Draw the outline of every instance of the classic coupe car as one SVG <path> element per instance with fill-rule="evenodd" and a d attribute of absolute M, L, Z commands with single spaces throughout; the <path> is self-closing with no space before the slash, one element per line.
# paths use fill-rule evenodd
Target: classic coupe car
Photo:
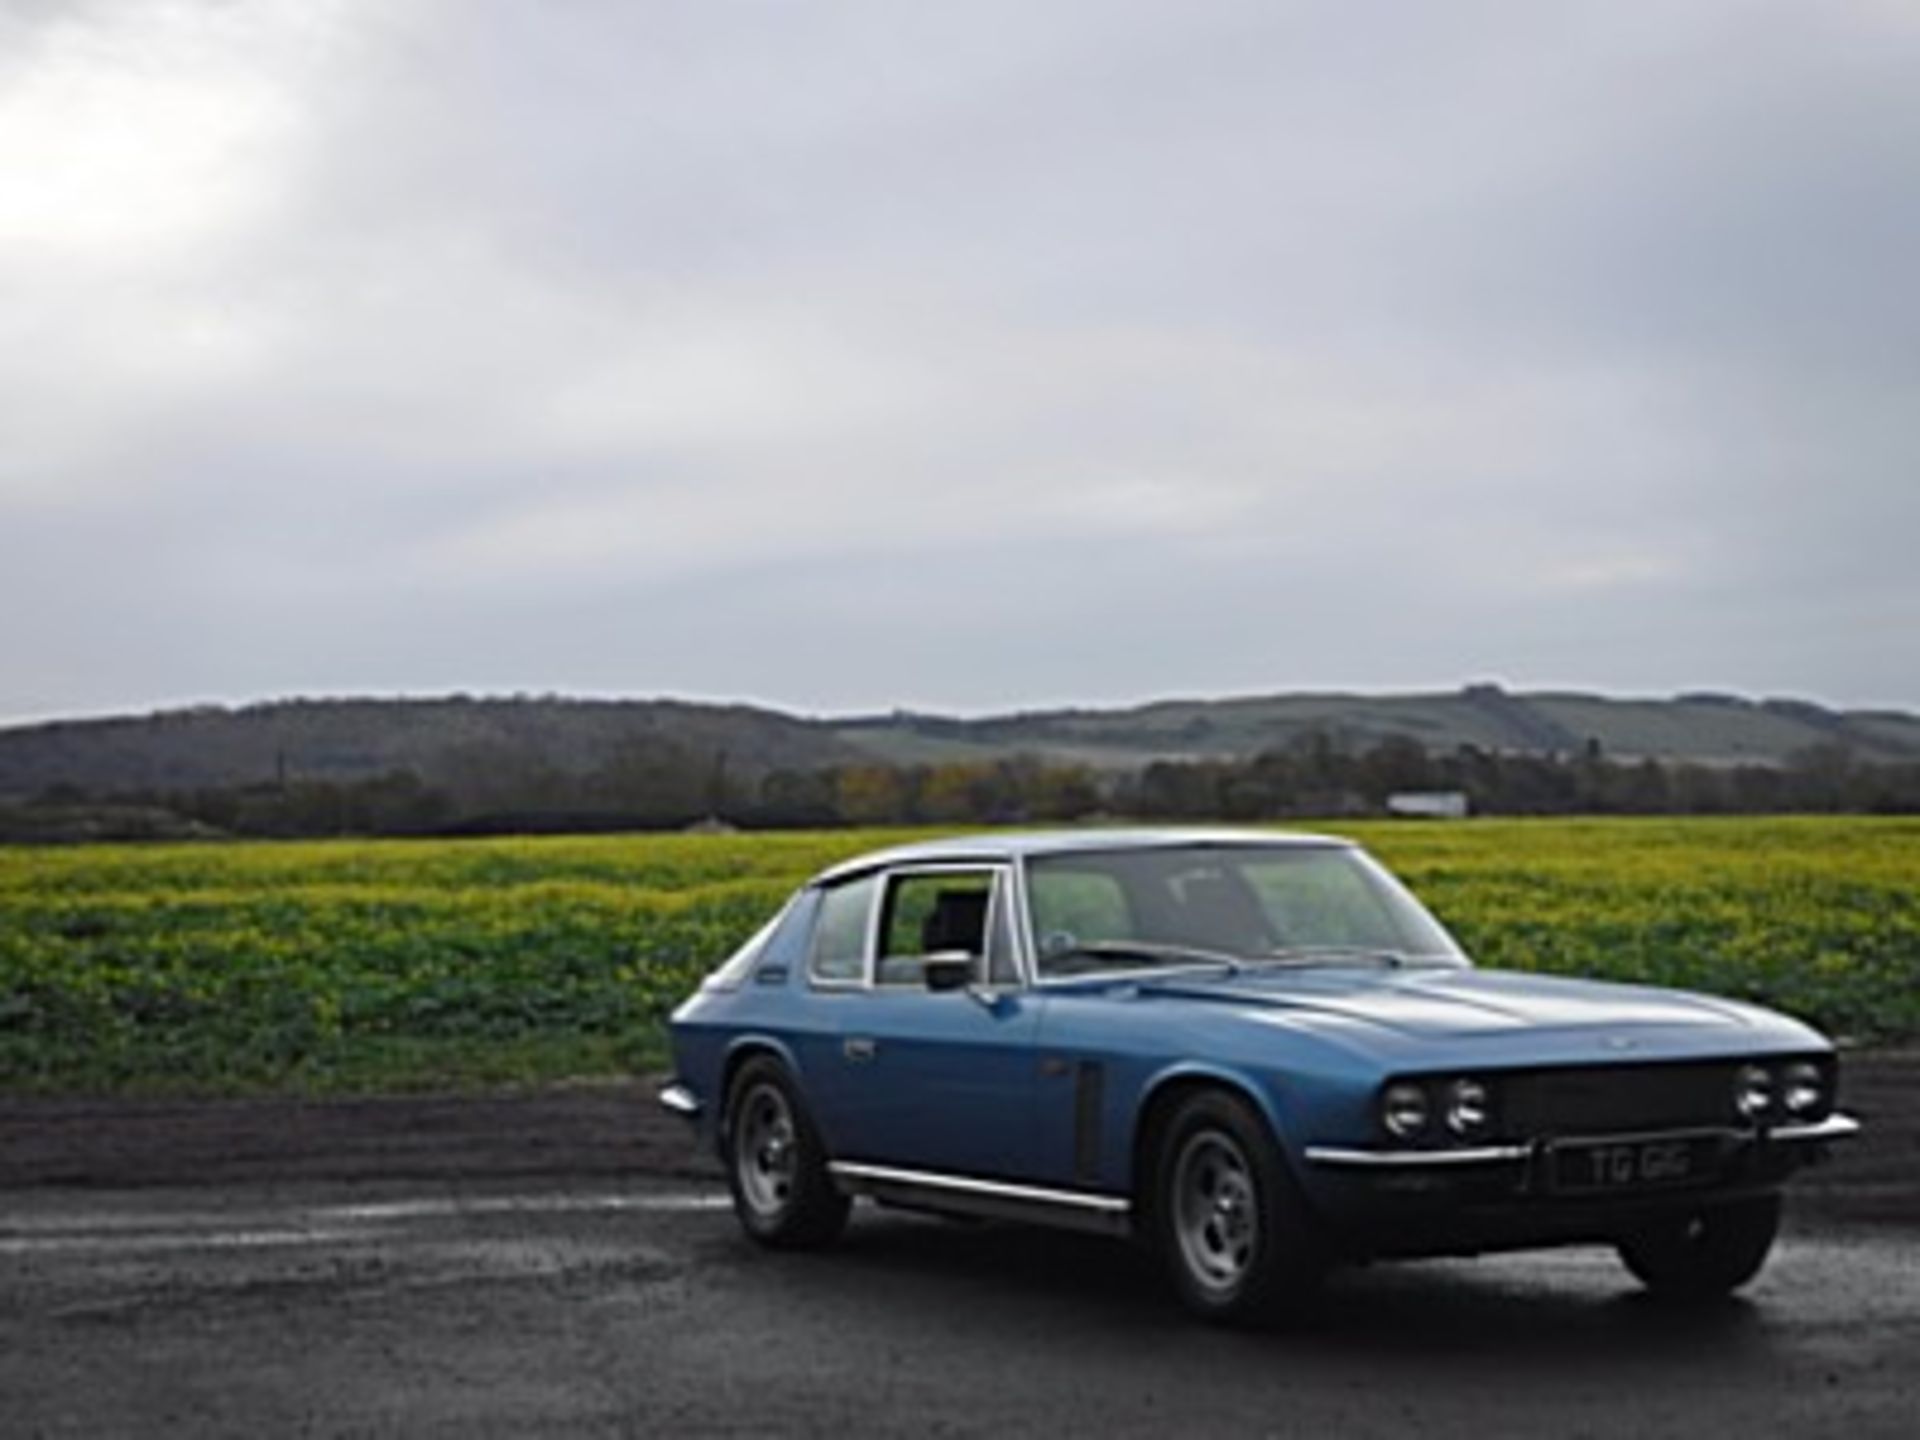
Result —
<path fill-rule="evenodd" d="M 1302 834 L 1091 831 L 966 837 L 873 853 L 818 875 L 674 1013 L 675 1077 L 660 1097 L 718 1150 L 746 1234 L 769 1246 L 823 1245 L 841 1233 L 854 1197 L 945 1214 L 1012 1218 L 1139 1237 L 1154 1247 L 1177 1294 L 1202 1317 L 1240 1321 L 1299 1309 L 1334 1263 L 1590 1242 L 1612 1245 L 1640 1283 L 1665 1297 L 1712 1297 L 1744 1284 L 1762 1267 L 1777 1232 L 1783 1181 L 1859 1127 L 1835 1109 L 1834 1049 L 1808 1026 L 1746 1003 L 1673 991 L 1474 968 L 1444 928 L 1382 867 L 1352 843 Z"/>

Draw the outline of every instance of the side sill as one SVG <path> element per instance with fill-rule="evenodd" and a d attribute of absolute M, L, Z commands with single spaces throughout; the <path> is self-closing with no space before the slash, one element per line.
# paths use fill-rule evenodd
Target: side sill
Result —
<path fill-rule="evenodd" d="M 1125 1235 L 1130 1231 L 1131 1202 L 1124 1197 L 1048 1188 L 943 1173 L 908 1170 L 862 1163 L 835 1161 L 827 1166 L 838 1188 L 848 1195 L 864 1196 L 907 1207 L 1048 1225 L 1108 1235 Z"/>

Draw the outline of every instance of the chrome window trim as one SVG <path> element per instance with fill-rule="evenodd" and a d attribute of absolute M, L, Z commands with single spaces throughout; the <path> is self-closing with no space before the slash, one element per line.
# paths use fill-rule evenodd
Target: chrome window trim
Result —
<path fill-rule="evenodd" d="M 827 992 L 853 991 L 868 988 L 871 960 L 881 887 L 877 882 L 879 872 L 864 872 L 831 885 L 819 886 L 822 896 L 820 907 L 815 910 L 814 932 L 808 939 L 806 963 L 808 989 Z M 816 970 L 820 917 L 829 896 L 837 890 L 876 881 L 868 901 L 868 911 L 863 927 L 862 974 L 852 977 L 821 976 Z"/>
<path fill-rule="evenodd" d="M 1025 989 L 1039 989 L 1043 982 L 1039 974 L 1037 950 L 1033 947 L 1027 883 L 1027 856 L 1013 858 L 1008 865 L 1009 896 L 1012 910 L 1009 916 L 1017 967 L 1022 976 Z"/>
<path fill-rule="evenodd" d="M 927 994 L 925 987 L 910 985 L 884 985 L 877 982 L 883 924 L 890 888 L 898 880 L 925 874 L 986 874 L 992 883 L 983 942 L 983 962 L 996 907 L 1009 892 L 1014 865 L 1005 859 L 912 861 L 863 871 L 825 889 L 870 882 L 874 887 L 866 920 L 862 968 L 859 978 L 823 978 L 813 974 L 811 945 L 808 958 L 808 987 L 825 992 L 862 992 L 875 995 Z M 984 985 L 976 988 L 992 993 L 1015 993 L 1031 988 L 1030 972 L 1020 941 L 1019 910 L 1013 914 L 1017 982 L 1006 985 Z"/>
<path fill-rule="evenodd" d="M 980 961 L 985 967 L 994 907 L 1003 885 L 1007 867 L 1001 862 L 934 861 L 930 862 L 912 862 L 886 868 L 880 872 L 880 883 L 867 960 L 869 986 L 876 993 L 926 993 L 925 987 L 916 985 L 883 985 L 878 982 L 878 968 L 882 959 L 883 923 L 893 888 L 897 883 L 923 875 L 986 875 L 990 885 L 988 907 L 983 919 Z"/>
<path fill-rule="evenodd" d="M 982 939 L 982 989 L 992 992 L 1027 988 L 1027 978 L 1017 941 L 1012 892 L 1012 873 L 1010 867 L 1001 867 L 994 874 Z M 1003 984 L 996 980 L 994 972 L 994 954 L 1003 921 L 1009 949 L 1008 958 L 1014 970 L 1011 984 Z"/>
<path fill-rule="evenodd" d="M 1036 989 L 1064 989 L 1088 984 L 1125 983 L 1195 972 L 1217 974 L 1222 972 L 1222 963 L 1213 961 L 1172 960 L 1157 966 L 1091 971 L 1076 975 L 1044 978 L 1036 981 Z"/>
<path fill-rule="evenodd" d="M 1404 960 L 1437 969 L 1474 969 L 1474 962 L 1466 951 L 1419 897 L 1355 841 L 1317 836 L 1300 843 L 1254 839 L 1188 842 L 1174 841 L 1166 845 L 1146 845 L 1104 849 L 1092 844 L 1085 850 L 1053 852 L 1038 856 L 1022 853 L 1012 858 L 1012 866 L 1019 878 L 1021 904 L 1017 916 L 1017 939 L 1025 955 L 1030 987 L 1039 990 L 1097 982 L 1124 982 L 1141 978 L 1194 971 L 1218 972 L 1217 962 L 1172 961 L 1058 977 L 1042 975 L 1039 969 L 1039 952 L 1029 900 L 1029 867 L 1034 859 L 1054 859 L 1062 855 L 1129 853 L 1140 850 L 1199 848 L 1291 851 L 1322 848 L 1356 855 L 1375 879 L 1387 885 L 1425 916 L 1451 948 L 1442 952 L 1399 952 Z M 1270 957 L 1243 957 L 1247 971 L 1287 968 Z"/>

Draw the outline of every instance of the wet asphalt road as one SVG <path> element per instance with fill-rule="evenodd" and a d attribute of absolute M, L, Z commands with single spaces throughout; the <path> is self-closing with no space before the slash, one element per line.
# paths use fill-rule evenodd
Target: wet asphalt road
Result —
<path fill-rule="evenodd" d="M 1131 1250 L 1111 1242 L 998 1226 L 969 1227 L 863 1210 L 841 1249 L 822 1256 L 770 1255 L 747 1246 L 712 1188 L 583 1181 L 539 1186 L 315 1186 L 112 1192 L 39 1189 L 0 1196 L 0 1434 L 996 1434 L 1660 1435 L 1779 1434 L 1914 1435 L 1920 1409 L 1920 1235 L 1908 1228 L 1794 1229 L 1748 1297 L 1697 1314 L 1672 1314 L 1637 1297 L 1609 1253 L 1589 1250 L 1379 1268 L 1340 1277 L 1311 1333 L 1245 1336 L 1187 1322 Z"/>

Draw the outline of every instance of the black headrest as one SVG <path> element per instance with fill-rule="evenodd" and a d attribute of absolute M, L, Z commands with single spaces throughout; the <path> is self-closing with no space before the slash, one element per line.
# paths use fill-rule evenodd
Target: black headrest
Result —
<path fill-rule="evenodd" d="M 933 909 L 922 925 L 922 949 L 924 954 L 947 950 L 962 950 L 975 954 L 982 953 L 988 896 L 985 890 L 940 891 Z"/>

